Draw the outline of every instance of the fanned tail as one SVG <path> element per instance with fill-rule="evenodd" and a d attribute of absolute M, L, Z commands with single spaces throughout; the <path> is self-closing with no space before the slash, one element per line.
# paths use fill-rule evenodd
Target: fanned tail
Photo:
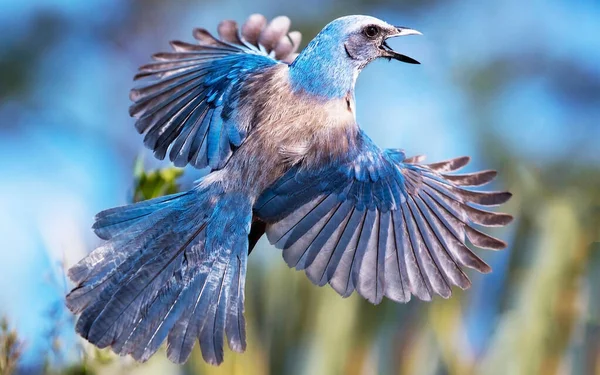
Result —
<path fill-rule="evenodd" d="M 146 361 L 168 338 L 168 358 L 177 363 L 184 363 L 189 356 L 195 341 L 199 340 L 204 360 L 216 365 L 223 361 L 223 338 L 226 333 L 231 350 L 240 352 L 245 351 L 244 286 L 252 210 L 249 198 L 237 193 L 224 193 L 214 186 L 208 186 L 127 206 L 110 209 L 98 214 L 94 226 L 97 235 L 107 241 L 69 270 L 69 277 L 78 285 L 67 295 L 67 306 L 75 313 L 81 313 L 76 326 L 77 333 L 100 348 L 109 346 L 120 355 L 131 354 L 137 361 Z"/>

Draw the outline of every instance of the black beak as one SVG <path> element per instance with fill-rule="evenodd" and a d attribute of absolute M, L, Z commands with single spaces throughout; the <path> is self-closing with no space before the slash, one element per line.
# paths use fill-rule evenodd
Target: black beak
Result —
<path fill-rule="evenodd" d="M 418 61 L 407 56 L 399 53 L 393 50 L 384 40 L 381 47 L 384 52 L 383 56 L 390 59 L 394 59 L 403 62 L 413 64 L 420 64 Z M 423 35 L 419 31 L 409 28 L 396 26 L 396 32 L 389 35 L 384 39 L 386 39 L 400 36 L 413 35 Z"/>

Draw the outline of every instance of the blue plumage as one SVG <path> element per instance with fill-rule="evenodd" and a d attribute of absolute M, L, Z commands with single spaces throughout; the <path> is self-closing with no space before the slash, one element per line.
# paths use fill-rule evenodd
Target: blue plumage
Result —
<path fill-rule="evenodd" d="M 342 98 L 354 89 L 355 78 L 347 72 L 354 70 L 357 63 L 353 59 L 348 59 L 343 44 L 339 42 L 343 36 L 355 28 L 355 20 L 351 18 L 345 18 L 328 24 L 308 45 L 300 56 L 291 64 L 290 75 L 293 91 L 303 91 L 326 100 L 338 98 Z M 322 84 L 326 81 L 330 84 Z"/>
<path fill-rule="evenodd" d="M 319 264 L 321 276 L 310 279 L 321 285 L 324 276 L 340 294 L 347 296 L 354 288 L 373 303 L 379 303 L 383 294 L 386 256 L 379 251 L 408 254 L 405 260 L 416 265 L 416 273 L 409 275 L 401 300 L 410 298 L 409 292 L 429 300 L 434 292 L 445 297 L 450 295 L 450 283 L 466 289 L 470 284 L 459 266 L 467 266 L 485 273 L 490 268 L 464 245 L 466 236 L 478 247 L 497 249 L 504 248 L 505 244 L 474 229 L 472 225 L 507 224 L 510 220 L 510 216 L 481 211 L 470 204 L 491 205 L 500 204 L 510 198 L 510 194 L 502 192 L 472 192 L 461 187 L 461 178 L 452 177 L 459 184 L 450 184 L 439 171 L 452 171 L 464 165 L 469 160 L 464 158 L 428 166 L 407 162 L 402 153 L 394 150 L 380 151 L 363 133 L 354 155 L 350 155 L 346 163 L 315 171 L 293 168 L 278 182 L 264 192 L 254 205 L 255 213 L 265 221 L 275 223 L 266 230 L 270 241 L 284 250 L 284 257 L 289 265 L 303 270 L 311 267 L 323 243 L 332 240 L 336 242 L 331 248 L 327 265 L 327 277 L 323 273 L 323 266 Z M 482 184 L 490 180 L 488 171 L 465 176 L 469 184 Z M 349 264 L 339 271 L 337 267 L 345 252 L 352 253 Z M 407 242 L 388 236 L 390 231 L 407 236 Z M 393 298 L 397 285 L 389 284 L 388 294 Z M 346 228 L 335 236 L 332 231 L 342 226 Z M 338 279 L 345 280 L 345 287 L 335 284 Z M 363 273 L 361 262 L 366 260 L 368 265 Z M 371 285 L 367 289 L 360 285 Z M 477 182 L 476 176 L 483 178 Z"/>
<path fill-rule="evenodd" d="M 227 161 L 234 149 L 240 145 L 248 130 L 241 128 L 232 120 L 239 96 L 237 88 L 243 83 L 247 75 L 278 63 L 272 58 L 259 52 L 257 48 L 251 45 L 230 43 L 218 40 L 202 29 L 195 29 L 194 36 L 203 44 L 197 45 L 173 41 L 174 53 L 163 53 L 153 56 L 159 61 L 142 66 L 135 78 L 151 78 L 151 80 L 132 90 L 130 96 L 134 103 L 130 108 L 130 114 L 137 118 L 136 129 L 141 133 L 146 133 L 144 140 L 145 145 L 154 151 L 156 157 L 160 159 L 164 158 L 170 145 L 169 159 L 177 166 L 183 166 L 189 163 L 198 169 L 209 166 L 213 169 L 221 168 Z"/>
<path fill-rule="evenodd" d="M 425 165 L 419 157 L 408 158 L 399 150 L 380 150 L 357 126 L 354 110 L 354 83 L 360 71 L 375 58 L 387 58 L 412 63 L 416 61 L 388 48 L 387 38 L 418 33 L 368 16 L 348 16 L 333 21 L 296 57 L 300 34 L 289 30 L 289 19 L 280 16 L 268 24 L 261 15 L 252 15 L 240 31 L 232 20 L 219 24 L 219 39 L 200 28 L 193 31 L 198 44 L 172 42 L 173 52 L 154 54 L 155 62 L 141 67 L 136 79 L 151 78 L 131 93 L 131 113 L 146 145 L 161 159 L 167 155 L 178 166 L 210 167 L 212 171 L 190 191 L 99 212 L 93 230 L 106 242 L 69 270 L 69 277 L 78 285 L 67 295 L 67 306 L 80 315 L 75 330 L 98 347 L 111 347 L 115 352 L 144 362 L 167 340 L 167 357 L 178 364 L 187 360 L 197 339 L 205 361 L 218 365 L 223 359 L 223 340 L 226 335 L 231 350 L 245 351 L 244 291 L 247 256 L 263 233 L 279 249 L 288 265 L 304 271 L 312 282 L 320 286 L 328 283 L 343 297 L 356 292 L 374 304 L 386 298 L 405 303 L 414 295 L 428 301 L 436 294 L 448 298 L 453 284 L 464 289 L 471 285 L 462 267 L 489 273 L 490 269 L 466 244 L 489 249 L 504 249 L 505 243 L 476 229 L 480 226 L 504 226 L 513 218 L 481 208 L 505 203 L 510 193 L 474 191 L 466 188 L 484 185 L 495 177 L 493 170 L 467 174 L 451 174 L 469 162 L 466 157 Z"/>

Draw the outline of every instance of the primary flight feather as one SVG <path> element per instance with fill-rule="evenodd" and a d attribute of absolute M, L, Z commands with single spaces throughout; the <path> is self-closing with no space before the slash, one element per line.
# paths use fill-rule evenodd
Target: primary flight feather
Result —
<path fill-rule="evenodd" d="M 452 173 L 469 163 L 466 157 L 430 164 L 421 164 L 421 158 L 406 158 L 401 150 L 380 150 L 356 124 L 354 86 L 359 72 L 374 59 L 385 58 L 410 63 L 418 62 L 389 48 L 387 38 L 420 33 L 412 29 L 393 26 L 369 16 L 346 16 L 331 22 L 296 56 L 301 33 L 291 31 L 288 17 L 278 17 L 268 23 L 262 15 L 252 15 L 240 29 L 234 21 L 222 21 L 218 28 L 218 39 L 202 28 L 193 31 L 197 43 L 171 42 L 173 51 L 153 55 L 154 61 L 141 67 L 135 78 L 144 82 L 132 90 L 130 114 L 136 118 L 136 130 L 145 134 L 144 142 L 160 160 L 167 156 L 177 166 L 209 167 L 212 171 L 189 191 L 99 212 L 93 229 L 105 242 L 68 271 L 76 286 L 67 297 L 67 306 L 80 315 L 75 330 L 99 348 L 110 346 L 115 352 L 144 362 L 167 340 L 168 359 L 181 364 L 187 360 L 197 339 L 205 361 L 216 365 L 223 361 L 223 340 L 226 335 L 231 350 L 245 351 L 244 294 L 247 256 L 263 233 L 280 250 L 289 266 L 304 271 L 312 282 L 320 286 L 328 283 L 343 297 L 355 291 L 374 304 L 385 298 L 407 303 L 413 294 L 424 301 L 436 294 L 449 298 L 453 284 L 464 289 L 471 285 L 463 266 L 489 273 L 490 267 L 466 246 L 467 240 L 478 248 L 503 249 L 505 243 L 480 231 L 477 226 L 505 226 L 513 217 L 481 208 L 503 204 L 511 193 L 474 191 L 467 188 L 486 184 L 496 176 L 494 171 L 460 174 Z"/>

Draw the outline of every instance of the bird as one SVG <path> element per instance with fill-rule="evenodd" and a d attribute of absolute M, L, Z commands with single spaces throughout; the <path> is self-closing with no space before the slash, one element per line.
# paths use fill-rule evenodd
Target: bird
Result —
<path fill-rule="evenodd" d="M 388 59 L 416 65 L 420 62 L 389 47 L 388 39 L 421 33 L 408 27 L 394 26 L 371 16 L 355 15 L 338 18 L 328 23 L 300 53 L 301 33 L 290 30 L 290 18 L 281 15 L 270 22 L 260 14 L 252 14 L 240 29 L 234 20 L 220 22 L 217 37 L 201 27 L 193 30 L 194 43 L 171 41 L 172 51 L 153 54 L 153 61 L 140 67 L 134 78 L 139 84 L 130 91 L 130 115 L 135 118 L 135 127 L 158 160 L 167 157 L 176 165 L 209 170 L 190 190 L 98 212 L 92 229 L 104 242 L 67 272 L 75 286 L 66 297 L 67 308 L 79 315 L 75 327 L 78 334 L 99 348 L 110 347 L 115 353 L 146 361 L 167 341 L 166 356 L 175 363 L 186 363 L 197 340 L 204 360 L 214 366 L 223 362 L 224 340 L 234 352 L 243 352 L 246 347 L 244 304 L 247 258 L 263 234 L 281 253 L 288 266 L 303 271 L 316 286 L 329 285 L 344 298 L 355 292 L 375 305 L 385 298 L 404 304 L 414 297 L 428 302 L 436 295 L 449 299 L 454 286 L 465 290 L 471 286 L 465 267 L 487 274 L 492 269 L 470 247 L 499 250 L 508 244 L 481 231 L 481 227 L 503 227 L 511 222 L 512 216 L 484 208 L 505 203 L 511 196 L 511 192 L 474 190 L 495 178 L 494 170 L 457 174 L 470 160 L 467 156 L 426 164 L 421 156 L 407 157 L 401 149 L 380 149 L 357 124 L 354 86 L 361 70 L 377 59 Z"/>

